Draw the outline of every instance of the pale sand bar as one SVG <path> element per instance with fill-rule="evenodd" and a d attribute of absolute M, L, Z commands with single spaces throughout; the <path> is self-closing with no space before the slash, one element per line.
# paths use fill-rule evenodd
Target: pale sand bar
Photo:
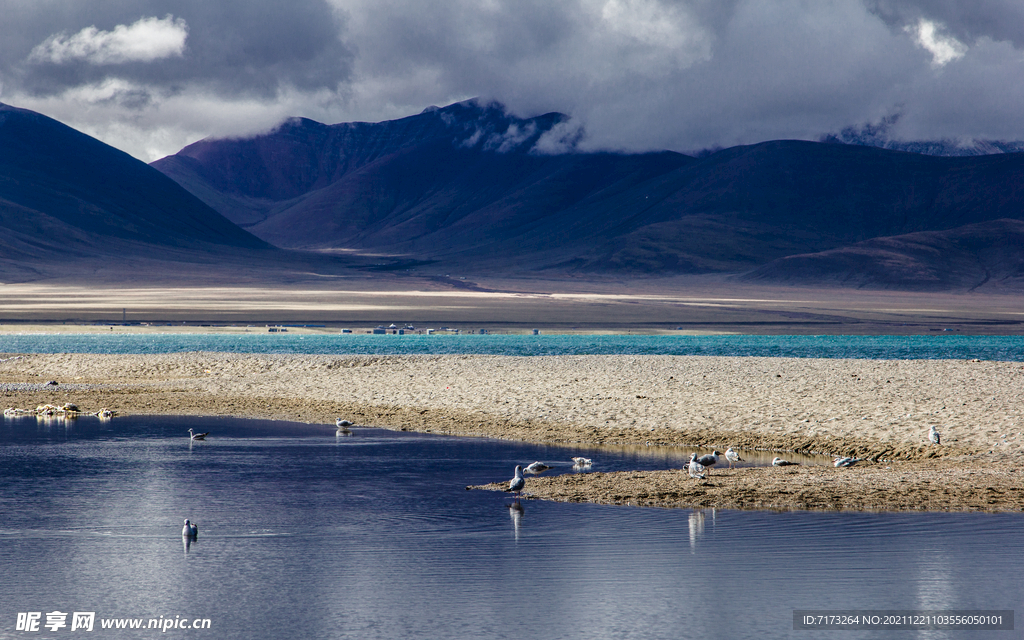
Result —
<path fill-rule="evenodd" d="M 158 355 L 0 355 L 0 383 L 34 383 L 29 390 L 3 390 L 2 406 L 29 409 L 43 403 L 76 402 L 84 412 L 106 407 L 124 414 L 230 415 L 330 424 L 342 416 L 360 425 L 552 443 L 725 447 L 851 455 L 870 459 L 850 469 L 816 467 L 716 469 L 709 481 L 695 481 L 683 472 L 596 473 L 527 480 L 527 495 L 548 499 L 682 507 L 913 510 L 1021 510 L 1024 506 L 1024 425 L 1020 414 L 1024 367 L 1021 363 L 958 361 L 897 361 L 676 356 L 306 356 L 189 353 Z M 936 424 L 943 436 L 942 446 L 928 444 L 927 431 Z M 61 383 L 51 390 L 36 386 L 50 379 Z"/>

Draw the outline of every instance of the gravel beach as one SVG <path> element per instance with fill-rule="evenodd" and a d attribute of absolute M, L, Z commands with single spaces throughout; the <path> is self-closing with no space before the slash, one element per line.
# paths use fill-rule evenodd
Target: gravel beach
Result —
<path fill-rule="evenodd" d="M 28 410 L 40 404 L 74 402 L 86 413 L 106 407 L 122 414 L 231 415 L 330 424 L 342 416 L 359 425 L 549 443 L 724 448 L 855 456 L 866 460 L 847 470 L 824 465 L 717 469 L 708 480 L 693 480 L 684 471 L 599 473 L 528 479 L 526 495 L 535 498 L 654 506 L 793 509 L 1018 511 L 1024 508 L 1024 441 L 1020 399 L 1024 384 L 1024 364 L 961 360 L 901 361 L 680 356 L 316 356 L 181 353 L 156 355 L 0 354 L 0 404 Z M 942 433 L 942 445 L 929 443 L 927 433 L 932 424 Z M 496 478 L 491 490 L 507 487 L 507 479 Z"/>

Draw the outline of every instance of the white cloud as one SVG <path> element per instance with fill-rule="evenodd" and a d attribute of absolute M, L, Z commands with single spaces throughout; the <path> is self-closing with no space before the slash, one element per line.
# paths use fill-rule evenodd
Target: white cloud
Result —
<path fill-rule="evenodd" d="M 916 25 L 905 26 L 905 31 L 914 35 L 916 43 L 930 53 L 933 58 L 933 66 L 941 67 L 952 61 L 963 57 L 968 52 L 968 47 L 953 37 L 939 34 L 939 25 L 932 21 L 921 18 Z"/>
<path fill-rule="evenodd" d="M 31 61 L 59 64 L 79 60 L 99 65 L 132 62 L 149 62 L 170 57 L 181 57 L 184 52 L 188 29 L 186 22 L 168 15 L 162 19 L 153 17 L 143 18 L 130 25 L 118 25 L 111 31 L 101 31 L 92 25 L 70 36 L 65 33 L 52 35 L 33 49 L 29 57 Z"/>
<path fill-rule="evenodd" d="M 110 79 L 98 83 L 82 85 L 53 96 L 19 96 L 16 106 L 42 113 L 147 162 L 172 154 L 191 143 L 211 135 L 221 137 L 248 136 L 268 131 L 289 117 L 299 114 L 323 122 L 336 122 L 337 97 L 327 90 L 317 92 L 283 91 L 273 103 L 252 96 L 230 99 L 196 88 L 174 93 L 163 92 L 159 87 L 134 83 L 120 79 Z M 138 108 L 134 102 L 137 95 L 150 96 L 143 108 Z"/>
<path fill-rule="evenodd" d="M 697 61 L 707 60 L 711 56 L 709 36 L 694 19 L 679 6 L 667 7 L 654 0 L 607 0 L 601 7 L 600 13 L 604 29 L 610 33 L 625 39 L 635 47 L 641 47 L 656 55 L 649 56 L 653 60 L 656 56 L 667 57 L 678 67 L 686 67 Z M 606 44 L 612 44 L 606 39 Z"/>

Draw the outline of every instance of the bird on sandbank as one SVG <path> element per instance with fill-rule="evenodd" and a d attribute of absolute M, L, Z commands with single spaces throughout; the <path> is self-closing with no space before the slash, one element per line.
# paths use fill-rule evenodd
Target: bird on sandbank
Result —
<path fill-rule="evenodd" d="M 705 467 L 699 463 L 696 458 L 697 454 L 693 453 L 688 464 L 688 472 L 691 478 L 705 479 L 706 476 L 703 472 Z"/>
<path fill-rule="evenodd" d="M 182 531 L 182 535 L 186 537 L 193 538 L 197 537 L 198 533 L 198 529 L 197 524 L 191 523 L 189 519 L 184 519 L 184 525 Z"/>
<path fill-rule="evenodd" d="M 940 439 L 940 434 L 934 425 L 930 427 L 929 435 L 929 439 L 932 443 L 937 444 L 941 444 Z"/>
<path fill-rule="evenodd" d="M 551 467 L 541 462 L 537 461 L 527 466 L 524 470 L 525 473 L 538 474 L 551 468 Z"/>
<path fill-rule="evenodd" d="M 719 462 L 719 458 L 722 454 L 715 449 L 712 454 L 706 454 L 696 459 L 696 462 L 706 468 L 709 475 L 710 475 L 710 469 Z"/>
<path fill-rule="evenodd" d="M 858 462 L 863 460 L 851 457 L 836 457 L 833 463 L 835 468 L 844 467 L 851 467 Z"/>
<path fill-rule="evenodd" d="M 775 457 L 772 462 L 772 465 L 777 467 L 788 466 L 793 466 L 798 465 L 801 463 L 793 462 L 785 460 L 780 457 Z"/>
<path fill-rule="evenodd" d="M 206 437 L 211 432 L 199 433 L 193 433 L 193 429 L 189 427 L 188 431 L 190 435 L 190 441 L 204 441 Z"/>
<path fill-rule="evenodd" d="M 508 491 L 515 493 L 517 499 L 519 498 L 525 485 L 525 479 L 523 476 L 523 470 L 521 465 L 517 465 L 515 469 L 515 476 L 510 482 Z"/>
<path fill-rule="evenodd" d="M 725 453 L 725 457 L 728 461 L 731 469 L 734 462 L 744 461 L 739 455 L 733 448 L 729 447 Z"/>

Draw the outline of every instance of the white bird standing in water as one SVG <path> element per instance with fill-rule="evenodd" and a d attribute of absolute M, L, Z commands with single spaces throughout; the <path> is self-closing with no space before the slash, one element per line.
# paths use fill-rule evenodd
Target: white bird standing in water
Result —
<path fill-rule="evenodd" d="M 739 455 L 733 448 L 729 447 L 725 453 L 725 457 L 729 462 L 731 469 L 734 462 L 744 461 Z"/>
<path fill-rule="evenodd" d="M 193 429 L 189 427 L 188 431 L 190 435 L 190 441 L 204 441 L 209 432 L 203 433 L 193 433 Z"/>
<path fill-rule="evenodd" d="M 537 461 L 525 467 L 524 472 L 527 473 L 534 474 L 538 474 L 551 468 L 551 467 L 541 462 Z"/>
<path fill-rule="evenodd" d="M 193 538 L 197 537 L 198 533 L 198 529 L 197 524 L 191 523 L 189 519 L 184 519 L 184 525 L 182 531 L 182 535 L 186 537 Z"/>
<path fill-rule="evenodd" d="M 353 424 L 351 421 L 344 419 L 337 418 L 336 421 L 336 427 L 340 429 L 341 428 L 352 426 Z"/>
<path fill-rule="evenodd" d="M 514 492 L 517 498 L 520 496 L 525 484 L 525 479 L 523 475 L 522 465 L 517 465 L 515 469 L 515 476 L 510 482 L 509 487 L 509 491 Z"/>
<path fill-rule="evenodd" d="M 941 444 L 940 439 L 940 434 L 934 425 L 931 425 L 929 433 L 929 439 L 932 443 L 937 444 Z"/>

